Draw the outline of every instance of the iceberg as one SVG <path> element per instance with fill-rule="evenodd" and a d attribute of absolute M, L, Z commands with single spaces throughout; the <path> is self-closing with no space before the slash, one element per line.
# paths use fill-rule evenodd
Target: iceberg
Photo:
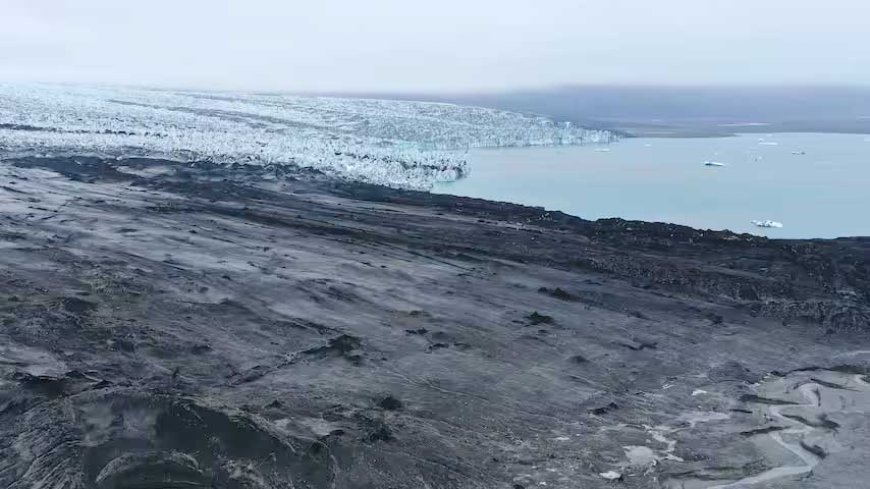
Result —
<path fill-rule="evenodd" d="M 764 228 L 781 228 L 784 226 L 781 222 L 770 220 L 754 220 L 750 222 L 756 226 Z"/>

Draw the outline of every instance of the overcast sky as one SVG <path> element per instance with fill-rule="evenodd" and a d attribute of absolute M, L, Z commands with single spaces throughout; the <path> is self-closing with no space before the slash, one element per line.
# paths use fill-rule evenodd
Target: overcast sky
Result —
<path fill-rule="evenodd" d="M 870 0 L 273 0 L 0 0 L 0 79 L 75 82 L 94 82 L 187 87 L 305 91 L 475 91 L 590 83 L 651 84 L 704 84 L 813 83 L 870 85 Z"/>

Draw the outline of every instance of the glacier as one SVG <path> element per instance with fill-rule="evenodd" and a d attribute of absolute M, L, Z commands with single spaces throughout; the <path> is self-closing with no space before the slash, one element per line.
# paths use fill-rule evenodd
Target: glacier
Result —
<path fill-rule="evenodd" d="M 613 142 L 617 136 L 609 131 L 583 128 L 534 115 L 442 103 L 388 100 L 296 96 L 283 94 L 163 90 L 136 88 L 27 84 L 0 84 L 0 154 L 11 156 L 36 155 L 88 154 L 114 158 L 144 157 L 257 165 L 285 164 L 313 168 L 338 177 L 402 188 L 429 189 L 435 182 L 455 180 L 468 174 L 467 149 L 490 147 L 598 144 Z"/>

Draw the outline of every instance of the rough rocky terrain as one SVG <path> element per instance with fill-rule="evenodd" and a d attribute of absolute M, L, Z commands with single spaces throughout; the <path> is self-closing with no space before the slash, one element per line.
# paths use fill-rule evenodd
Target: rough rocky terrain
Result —
<path fill-rule="evenodd" d="M 218 167 L 153 160 L 105 160 L 84 157 L 5 160 L 0 167 L 0 486 L 14 488 L 593 488 L 857 488 L 868 479 L 870 416 L 870 239 L 782 241 L 668 225 L 610 220 L 592 222 L 541 209 L 332 181 L 319 174 L 283 168 Z"/>

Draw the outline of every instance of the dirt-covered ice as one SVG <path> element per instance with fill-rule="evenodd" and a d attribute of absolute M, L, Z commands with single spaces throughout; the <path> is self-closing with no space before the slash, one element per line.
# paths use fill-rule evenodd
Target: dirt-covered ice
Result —
<path fill-rule="evenodd" d="M 870 365 L 870 240 L 787 241 L 615 219 L 592 222 L 541 209 L 350 183 L 298 168 L 183 164 L 150 159 L 7 158 L 0 170 L 0 487 L 102 488 L 226 487 L 231 488 L 695 488 L 726 487 L 850 489 L 870 477 L 867 466 L 870 398 L 865 376 Z"/>

